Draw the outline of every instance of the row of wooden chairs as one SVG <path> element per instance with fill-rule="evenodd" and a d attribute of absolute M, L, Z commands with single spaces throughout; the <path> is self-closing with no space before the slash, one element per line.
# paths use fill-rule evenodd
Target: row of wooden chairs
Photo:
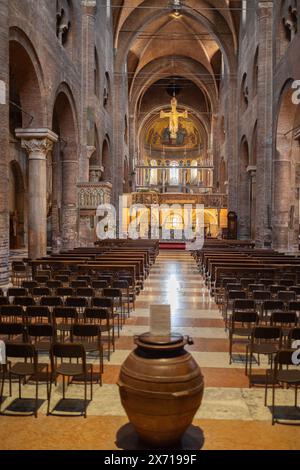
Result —
<path fill-rule="evenodd" d="M 68 344 L 64 343 L 52 343 L 50 349 L 50 363 L 40 363 L 38 352 L 34 344 L 28 343 L 12 343 L 8 342 L 6 345 L 6 357 L 7 361 L 6 365 L 2 366 L 2 373 L 0 393 L 0 413 L 2 414 L 1 407 L 4 395 L 4 387 L 6 379 L 8 379 L 9 385 L 9 396 L 12 396 L 12 381 L 15 377 L 19 384 L 19 398 L 22 398 L 21 392 L 22 388 L 22 381 L 35 383 L 35 401 L 34 416 L 38 418 L 39 396 L 39 385 L 42 381 L 46 384 L 47 396 L 47 415 L 52 414 L 51 405 L 51 397 L 53 384 L 57 385 L 57 378 L 61 375 L 63 383 L 63 400 L 66 396 L 66 378 L 68 379 L 67 384 L 68 386 L 71 378 L 83 381 L 84 385 L 84 403 L 83 414 L 86 419 L 87 413 L 87 407 L 89 402 L 87 389 L 90 382 L 90 402 L 93 398 L 93 391 L 94 371 L 93 364 L 87 362 L 87 352 L 98 352 L 100 359 L 99 373 L 97 375 L 97 380 L 101 386 L 102 384 L 103 362 L 101 362 L 102 353 L 99 329 L 96 325 L 73 325 L 72 330 L 72 342 Z M 82 335 L 99 339 L 95 343 L 89 342 L 87 347 L 81 343 L 75 343 L 76 337 Z M 11 362 L 17 359 L 18 362 Z"/>

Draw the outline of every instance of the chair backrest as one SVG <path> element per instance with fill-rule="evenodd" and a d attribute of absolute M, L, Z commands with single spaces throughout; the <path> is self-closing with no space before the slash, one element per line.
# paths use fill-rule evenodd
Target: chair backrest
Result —
<path fill-rule="evenodd" d="M 66 297 L 70 297 L 74 296 L 74 289 L 69 287 L 60 287 L 56 289 L 56 292 L 57 296 Z"/>
<path fill-rule="evenodd" d="M 300 312 L 300 301 L 290 301 L 288 305 L 288 310 L 291 311 Z"/>
<path fill-rule="evenodd" d="M 82 288 L 84 287 L 88 287 L 88 282 L 83 280 L 79 281 L 72 281 L 71 283 L 71 287 L 75 289 L 82 287 Z"/>
<path fill-rule="evenodd" d="M 37 297 L 50 296 L 51 296 L 51 289 L 48 287 L 36 287 L 32 289 L 32 295 Z"/>
<path fill-rule="evenodd" d="M 296 295 L 295 292 L 291 291 L 279 291 L 277 294 L 278 300 L 281 300 L 285 302 L 295 300 Z"/>
<path fill-rule="evenodd" d="M 271 296 L 271 293 L 267 291 L 253 291 L 253 300 L 259 301 L 270 300 Z"/>
<path fill-rule="evenodd" d="M 258 326 L 254 328 L 253 333 L 253 338 L 257 340 L 281 340 L 282 335 L 281 328 L 277 327 L 269 326 Z"/>
<path fill-rule="evenodd" d="M 105 288 L 103 291 L 103 295 L 104 297 L 115 298 L 120 298 L 122 295 L 122 293 L 120 289 L 114 288 Z"/>
<path fill-rule="evenodd" d="M 283 324 L 287 325 L 296 326 L 298 320 L 296 312 L 293 312 L 282 311 L 278 312 L 272 312 L 270 319 L 271 325 Z"/>
<path fill-rule="evenodd" d="M 266 287 L 267 287 L 271 286 L 274 282 L 274 280 L 270 278 L 261 278 L 260 281 L 260 283 L 264 285 Z"/>
<path fill-rule="evenodd" d="M 52 307 L 59 306 L 63 305 L 63 301 L 62 301 L 61 297 L 55 296 L 50 296 L 46 297 L 42 297 L 40 301 L 40 304 L 46 306 Z"/>
<path fill-rule="evenodd" d="M 115 280 L 117 281 L 113 281 L 112 286 L 112 288 L 121 289 L 128 289 L 129 287 L 129 285 L 128 281 L 124 280 Z"/>
<path fill-rule="evenodd" d="M 110 316 L 109 313 L 108 309 L 104 308 L 91 307 L 87 307 L 84 312 L 84 316 L 85 320 L 104 320 L 109 321 Z"/>
<path fill-rule="evenodd" d="M 23 335 L 23 340 L 24 338 L 25 332 L 25 328 L 23 324 L 21 323 L 7 322 L 3 322 L 1 323 L 0 324 L 0 335 L 3 336 L 16 336 Z"/>
<path fill-rule="evenodd" d="M 294 292 L 295 292 L 296 296 L 299 296 L 300 294 L 300 286 L 296 285 L 298 286 L 295 286 L 293 285 L 289 287 L 289 291 L 290 290 Z"/>
<path fill-rule="evenodd" d="M 105 280 L 101 281 L 103 280 L 93 280 L 91 283 L 93 289 L 97 289 L 101 290 L 107 287 L 108 286 L 108 282 Z"/>
<path fill-rule="evenodd" d="M 58 280 L 64 284 L 68 284 L 69 282 L 69 276 L 67 275 L 58 274 L 54 275 L 54 277 L 57 281 Z"/>
<path fill-rule="evenodd" d="M 67 306 L 79 308 L 83 308 L 87 306 L 88 304 L 87 299 L 84 297 L 67 297 L 65 301 L 65 305 Z"/>
<path fill-rule="evenodd" d="M 229 292 L 230 291 L 242 291 L 242 284 L 240 283 L 228 283 L 225 289 Z"/>
<path fill-rule="evenodd" d="M 45 284 L 49 281 L 50 277 L 51 276 L 45 275 L 37 275 L 33 278 L 39 283 L 37 284 Z"/>
<path fill-rule="evenodd" d="M 26 316 L 28 319 L 37 318 L 47 318 L 49 321 L 50 319 L 50 311 L 48 307 L 46 306 L 28 306 L 26 309 Z"/>
<path fill-rule="evenodd" d="M 291 341 L 296 340 L 300 340 L 300 327 L 296 327 L 292 329 L 291 329 L 289 333 L 289 340 Z"/>
<path fill-rule="evenodd" d="M 10 305 L 10 301 L 8 297 L 0 296 L 0 306 L 5 305 Z"/>
<path fill-rule="evenodd" d="M 31 324 L 27 326 L 27 333 L 29 337 L 38 338 L 42 337 L 46 337 L 54 339 L 55 333 L 55 331 L 53 325 L 44 323 L 45 324 L 41 324 L 35 323 L 37 324 Z"/>
<path fill-rule="evenodd" d="M 253 283 L 253 278 L 242 278 L 241 277 L 240 282 L 243 288 L 248 288 L 248 285 L 252 283 Z"/>
<path fill-rule="evenodd" d="M 282 286 L 275 284 L 277 285 L 271 285 L 268 287 L 269 291 L 273 294 L 277 294 L 278 292 L 283 291 L 286 289 L 284 288 L 286 287 Z"/>
<path fill-rule="evenodd" d="M 77 311 L 75 307 L 72 307 L 66 306 L 64 307 L 55 307 L 53 310 L 53 317 L 54 321 L 59 318 L 62 319 L 71 319 L 76 320 L 77 318 Z"/>
<path fill-rule="evenodd" d="M 6 345 L 6 357 L 9 358 L 22 358 L 27 359 L 32 358 L 35 362 L 37 359 L 37 353 L 35 348 L 33 344 L 27 343 L 15 343 L 7 342 Z"/>
<path fill-rule="evenodd" d="M 251 292 L 256 291 L 260 291 L 264 290 L 264 284 L 259 284 L 255 283 L 257 284 L 249 284 L 248 286 L 248 290 Z"/>
<path fill-rule="evenodd" d="M 244 291 L 239 290 L 237 291 L 229 291 L 227 296 L 228 300 L 245 299 L 246 299 L 246 292 Z"/>
<path fill-rule="evenodd" d="M 0 307 L 0 317 L 4 317 L 2 316 L 9 317 L 18 317 L 23 318 L 24 314 L 24 310 L 23 310 L 22 306 L 12 305 L 4 305 Z"/>
<path fill-rule="evenodd" d="M 92 299 L 92 306 L 95 307 L 100 307 L 112 309 L 113 307 L 113 301 L 111 298 L 103 297 L 97 298 L 99 297 L 96 297 Z"/>
<path fill-rule="evenodd" d="M 280 368 L 283 366 L 294 366 L 293 357 L 295 350 L 291 349 L 282 349 L 276 353 L 274 362 L 275 364 L 275 370 Z"/>
<path fill-rule="evenodd" d="M 72 325 L 71 332 L 71 341 L 74 342 L 74 338 L 93 338 L 97 337 L 99 340 L 101 336 L 101 331 L 99 325 L 88 323 L 89 324 L 75 323 L 77 324 Z"/>
<path fill-rule="evenodd" d="M 81 297 L 87 297 L 89 298 L 94 297 L 95 293 L 93 288 L 84 287 L 80 287 L 76 289 L 76 296 Z"/>
<path fill-rule="evenodd" d="M 36 303 L 33 297 L 27 296 L 25 297 L 15 297 L 14 300 L 13 304 L 15 305 L 26 306 L 32 306 L 36 304 Z"/>
<path fill-rule="evenodd" d="M 284 309 L 284 302 L 283 302 L 279 300 L 268 300 L 263 303 L 263 309 L 265 312 L 272 311 L 279 311 Z"/>
<path fill-rule="evenodd" d="M 281 286 L 290 287 L 293 285 L 294 281 L 289 279 L 282 279 L 284 280 L 280 280 L 280 284 Z"/>
<path fill-rule="evenodd" d="M 232 324 L 238 323 L 253 324 L 253 325 L 258 324 L 259 320 L 259 317 L 257 313 L 252 311 L 249 312 L 245 311 L 236 311 L 238 312 L 233 312 L 231 319 Z"/>
<path fill-rule="evenodd" d="M 56 289 L 60 287 L 62 287 L 62 282 L 58 280 L 51 280 L 46 283 L 48 284 L 46 284 L 49 289 Z"/>
<path fill-rule="evenodd" d="M 22 284 L 22 288 L 24 288 L 28 290 L 29 291 L 31 291 L 33 288 L 38 287 L 38 283 L 35 281 L 23 281 Z"/>
<path fill-rule="evenodd" d="M 240 310 L 240 311 L 245 310 L 251 311 L 251 310 L 255 312 L 255 308 L 256 308 L 254 300 L 244 299 L 237 299 L 239 300 L 235 300 L 233 306 L 233 312 Z"/>
<path fill-rule="evenodd" d="M 27 295 L 27 289 L 21 287 L 19 288 L 9 288 L 7 292 L 7 296 L 10 297 L 23 297 Z"/>
<path fill-rule="evenodd" d="M 51 357 L 53 358 L 68 359 L 81 359 L 85 364 L 86 360 L 86 355 L 84 347 L 82 344 L 70 343 L 71 344 L 63 343 L 54 343 L 51 348 Z"/>
<path fill-rule="evenodd" d="M 77 276 L 77 281 L 84 281 L 88 283 L 90 286 L 91 280 L 91 276 L 83 275 L 85 276 Z"/>

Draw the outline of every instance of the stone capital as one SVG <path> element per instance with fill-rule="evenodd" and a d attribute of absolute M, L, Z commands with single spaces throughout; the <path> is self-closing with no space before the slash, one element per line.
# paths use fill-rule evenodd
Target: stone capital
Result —
<path fill-rule="evenodd" d="M 97 10 L 97 1 L 95 0 L 82 0 L 82 7 L 85 14 L 89 16 L 96 16 Z"/>
<path fill-rule="evenodd" d="M 30 159 L 39 159 L 41 160 L 46 158 L 48 153 L 52 150 L 54 143 L 58 141 L 58 137 L 55 133 L 48 129 L 41 128 L 39 129 L 16 129 L 16 137 L 21 139 L 21 143 L 22 147 L 26 150 Z"/>

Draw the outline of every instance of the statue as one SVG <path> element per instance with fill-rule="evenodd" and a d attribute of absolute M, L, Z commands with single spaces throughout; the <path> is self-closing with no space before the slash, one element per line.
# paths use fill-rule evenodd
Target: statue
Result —
<path fill-rule="evenodd" d="M 188 117 L 188 112 L 186 111 L 183 113 L 179 113 L 177 110 L 177 100 L 175 96 L 174 96 L 171 101 L 171 112 L 165 113 L 167 112 L 161 111 L 160 116 L 160 118 L 169 118 L 169 127 L 170 135 L 171 139 L 177 139 L 177 136 L 179 128 L 179 118 L 183 118 L 187 119 Z"/>

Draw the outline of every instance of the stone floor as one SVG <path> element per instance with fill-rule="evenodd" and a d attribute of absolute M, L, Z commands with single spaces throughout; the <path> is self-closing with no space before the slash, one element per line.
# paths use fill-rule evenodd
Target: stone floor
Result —
<path fill-rule="evenodd" d="M 202 370 L 205 378 L 205 391 L 203 403 L 185 437 L 182 444 L 184 449 L 300 449 L 300 428 L 296 426 L 295 418 L 300 418 L 300 414 L 293 407 L 293 392 L 278 390 L 278 416 L 288 417 L 294 425 L 271 424 L 271 416 L 269 408 L 264 406 L 263 390 L 258 388 L 249 389 L 247 380 L 244 373 L 244 366 L 238 354 L 232 367 L 228 362 L 228 341 L 218 309 L 209 294 L 191 256 L 186 252 L 161 252 L 142 293 L 136 304 L 136 310 L 123 329 L 121 337 L 117 343 L 117 351 L 112 355 L 110 363 L 105 364 L 104 384 L 102 388 L 94 384 L 94 400 L 88 407 L 88 417 L 46 417 L 45 387 L 41 386 L 41 403 L 38 420 L 32 417 L 0 416 L 0 449 L 127 449 L 142 448 L 132 428 L 129 424 L 120 402 L 116 383 L 120 366 L 133 347 L 133 335 L 147 331 L 149 319 L 149 306 L 153 303 L 171 304 L 173 330 L 191 336 L 194 340 L 194 345 L 189 348 Z M 82 394 L 82 386 L 73 384 L 68 391 L 68 397 L 77 399 L 68 401 L 62 411 L 78 411 Z M 30 401 L 22 403 L 15 400 L 17 391 L 15 386 L 13 399 L 7 398 L 2 406 L 14 413 L 24 406 L 30 406 Z M 59 384 L 53 395 L 52 407 L 61 399 L 61 384 Z M 24 398 L 34 397 L 34 389 L 30 384 L 24 387 Z"/>

